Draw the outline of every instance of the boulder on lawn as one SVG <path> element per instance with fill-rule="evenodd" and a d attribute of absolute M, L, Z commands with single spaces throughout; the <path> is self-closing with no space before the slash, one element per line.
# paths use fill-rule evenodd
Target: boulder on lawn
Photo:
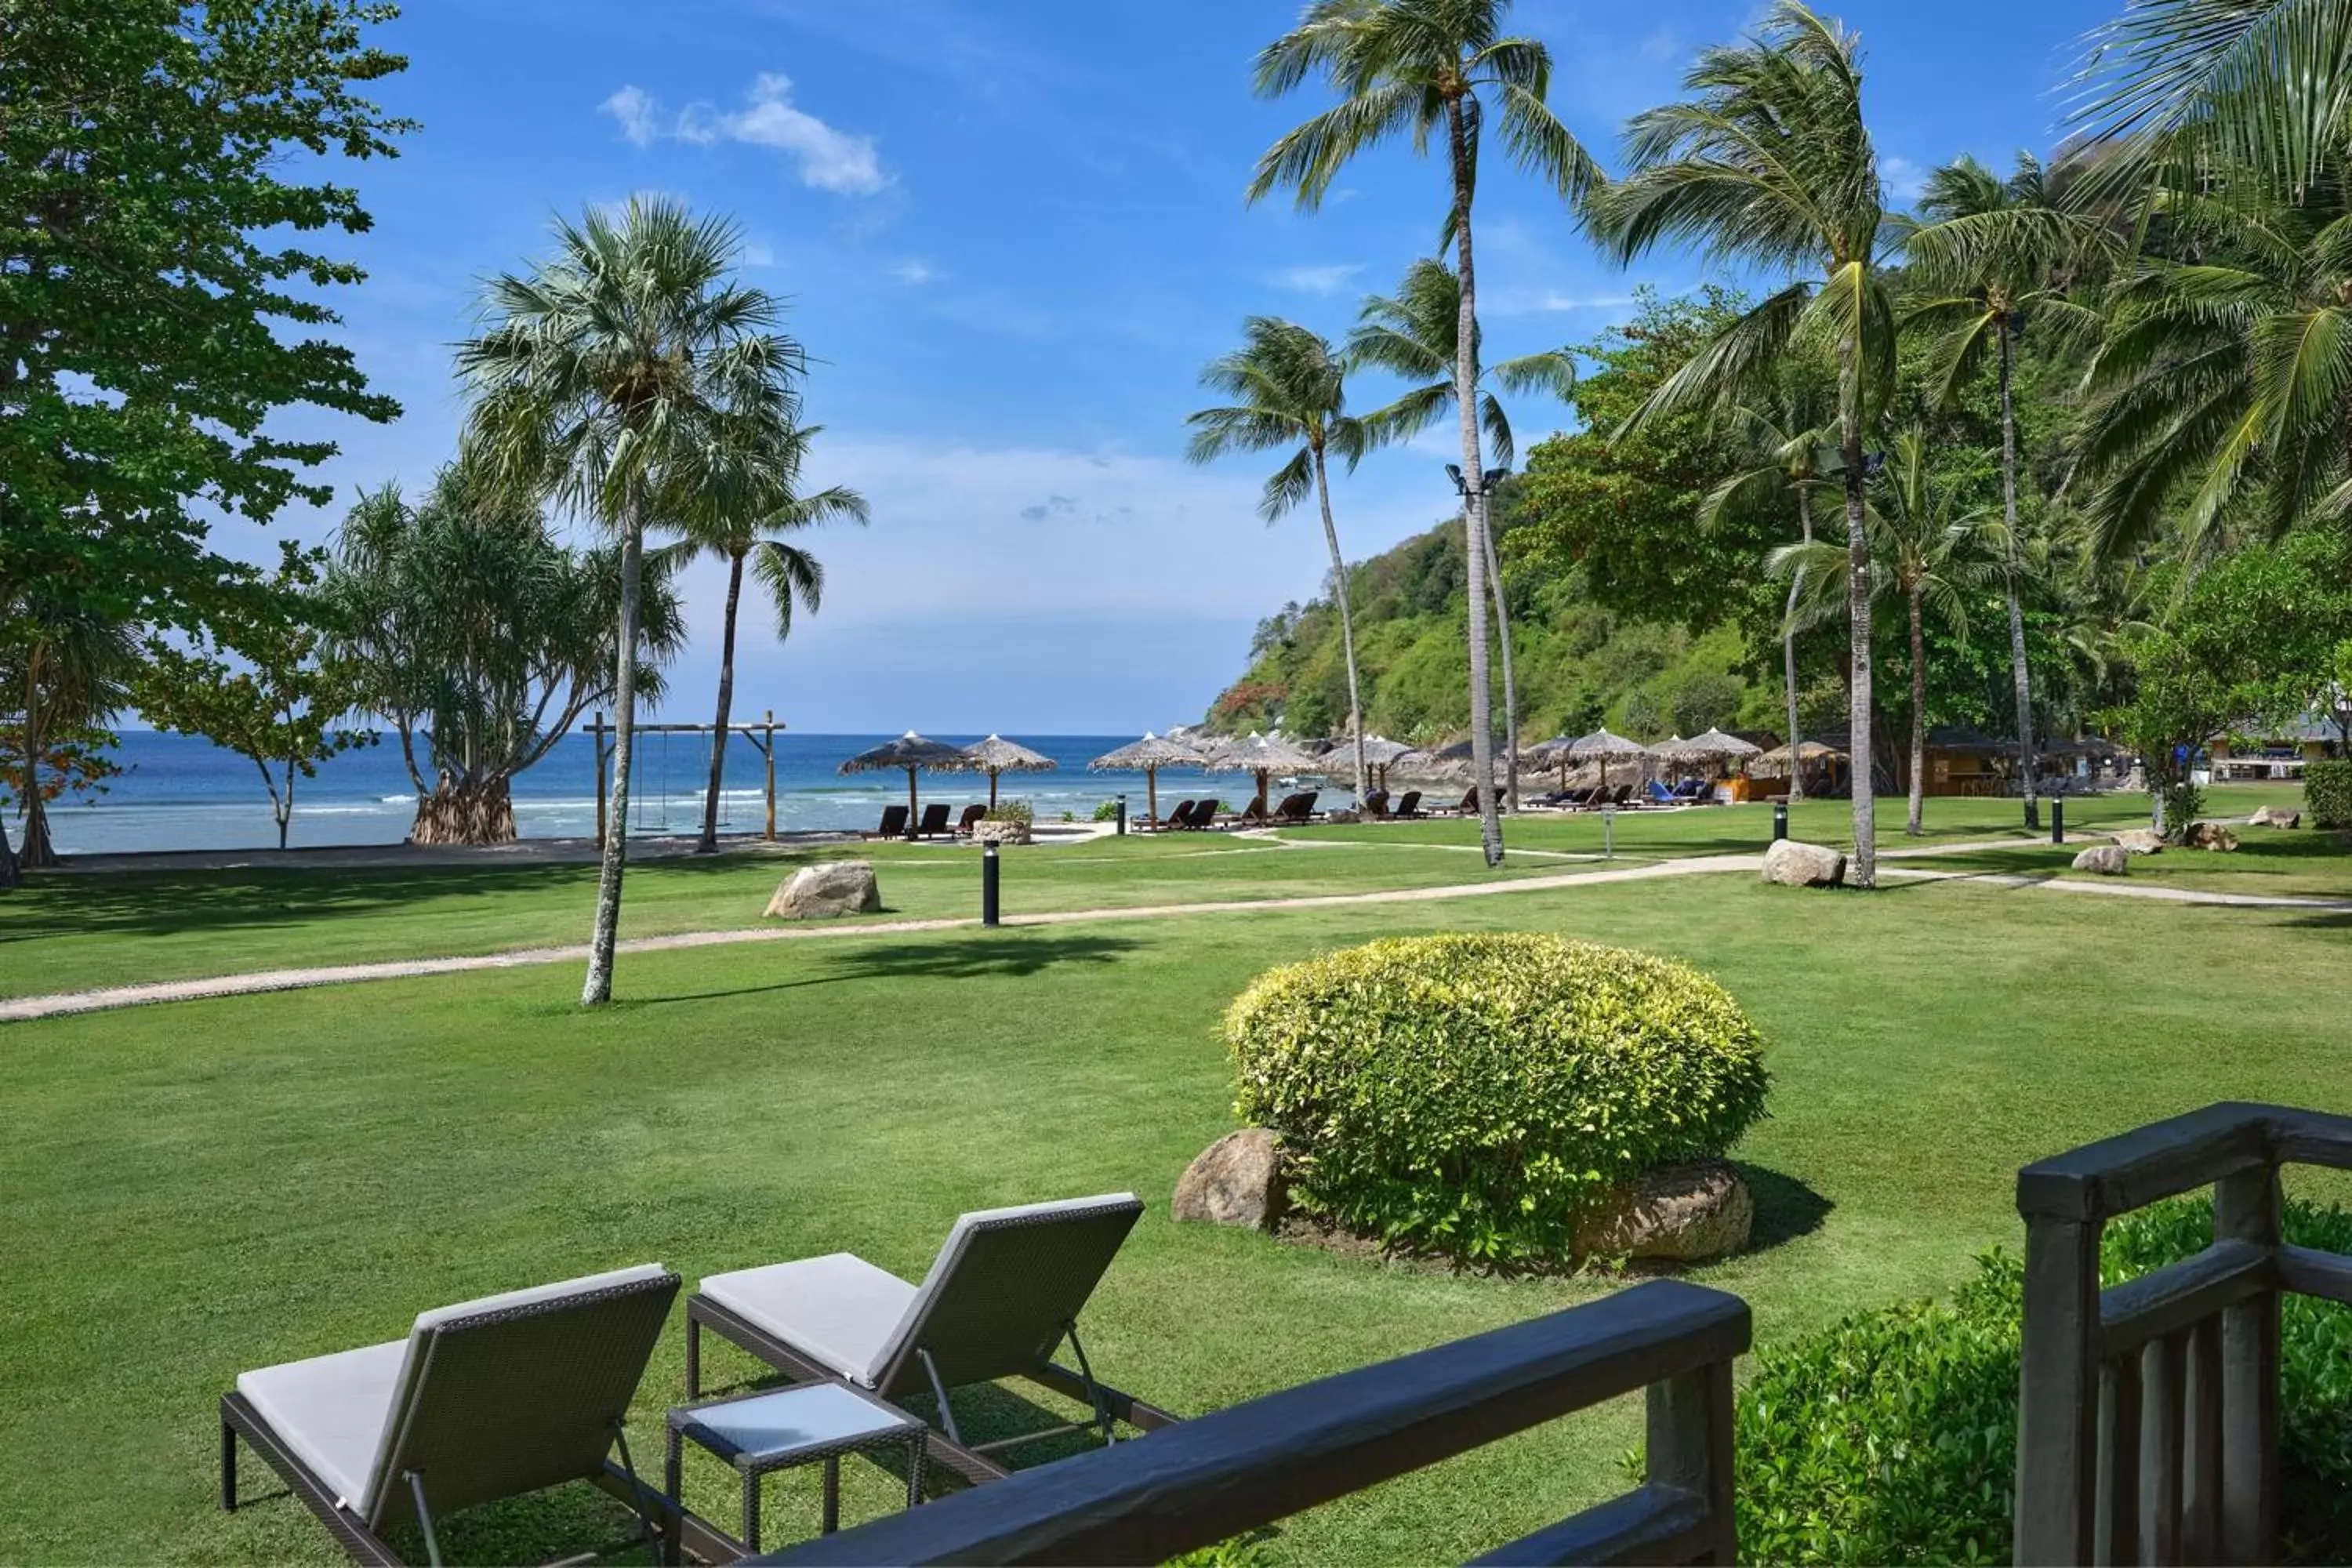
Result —
<path fill-rule="evenodd" d="M 1271 1230 L 1288 1212 L 1287 1191 L 1282 1163 L 1279 1135 L 1267 1128 L 1248 1128 L 1221 1137 L 1192 1162 L 1180 1179 L 1171 1204 L 1172 1218 Z"/>
<path fill-rule="evenodd" d="M 873 865 L 862 860 L 824 861 L 801 868 L 779 886 L 765 910 L 766 917 L 794 920 L 824 919 L 880 911 L 882 904 Z"/>
<path fill-rule="evenodd" d="M 2182 840 L 2188 847 L 2227 852 L 2238 850 L 2239 841 L 2235 835 L 2220 823 L 2200 822 L 2191 825 Z"/>
<path fill-rule="evenodd" d="M 1835 849 L 1789 839 L 1776 840 L 1767 851 L 1763 860 L 1762 878 L 1765 882 L 1791 887 L 1831 887 L 1842 885 L 1846 868 L 1846 856 Z"/>
<path fill-rule="evenodd" d="M 2094 846 L 2081 850 L 2072 862 L 2072 869 L 2110 876 L 2123 876 L 2128 873 L 2131 852 L 2119 844 Z"/>
<path fill-rule="evenodd" d="M 2161 853 L 2166 844 L 2161 835 L 2151 828 L 2130 828 L 2114 834 L 2114 845 L 2134 854 L 2152 855 Z"/>
<path fill-rule="evenodd" d="M 1595 1203 L 1579 1221 L 1575 1247 L 1578 1257 L 1697 1262 L 1727 1256 L 1744 1248 L 1749 1240 L 1755 1212 L 1750 1190 L 1729 1163 L 1708 1160 L 1652 1171 Z"/>
<path fill-rule="evenodd" d="M 2297 829 L 2300 824 L 2300 812 L 2281 806 L 2263 806 L 2253 812 L 2248 820 L 2248 825 L 2253 826 L 2265 826 L 2283 829 Z"/>

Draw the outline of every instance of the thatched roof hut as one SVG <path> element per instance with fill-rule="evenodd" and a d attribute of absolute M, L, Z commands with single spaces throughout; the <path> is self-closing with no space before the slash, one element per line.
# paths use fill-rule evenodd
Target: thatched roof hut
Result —
<path fill-rule="evenodd" d="M 984 772 L 989 779 L 989 805 L 992 810 L 997 804 L 999 777 L 1003 772 L 1052 772 L 1059 766 L 1053 759 L 992 733 L 981 742 L 958 752 L 961 763 L 942 765 L 939 771 Z"/>

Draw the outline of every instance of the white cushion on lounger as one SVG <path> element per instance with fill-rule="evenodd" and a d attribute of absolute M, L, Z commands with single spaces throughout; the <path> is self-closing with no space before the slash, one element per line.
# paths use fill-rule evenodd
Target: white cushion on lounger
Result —
<path fill-rule="evenodd" d="M 701 1293 L 845 1376 L 869 1385 L 918 1290 L 912 1284 L 849 1253 L 835 1254 L 704 1278 Z"/>
<path fill-rule="evenodd" d="M 363 1511 L 365 1489 L 401 1378 L 409 1342 L 397 1341 L 246 1373 L 237 1377 L 237 1387 L 280 1439 L 349 1509 Z"/>

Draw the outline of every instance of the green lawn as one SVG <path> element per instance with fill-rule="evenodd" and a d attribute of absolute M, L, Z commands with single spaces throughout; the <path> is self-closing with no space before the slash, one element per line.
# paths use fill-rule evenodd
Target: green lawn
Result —
<path fill-rule="evenodd" d="M 2016 1242 L 2012 1173 L 2032 1157 L 2227 1096 L 2343 1108 L 2352 1031 L 2301 997 L 2343 961 L 2343 921 L 2298 911 L 2190 908 L 1963 883 L 1894 887 L 1874 895 L 1795 893 L 1730 874 L 1542 891 L 1498 899 L 706 949 L 630 957 L 614 1009 L 581 1014 L 572 964 L 239 998 L 3 1026 L 13 1133 L 0 1155 L 11 1235 L 0 1283 L 1 1561 L 334 1561 L 327 1534 L 283 1496 L 224 1517 L 212 1507 L 215 1399 L 240 1369 L 398 1336 L 418 1309 L 650 1258 L 697 1275 L 837 1248 L 918 1275 L 955 1213 L 978 1206 L 1131 1187 L 1151 1206 L 1089 1313 L 1089 1348 L 1108 1376 L 1189 1413 L 1584 1300 L 1607 1281 L 1482 1279 L 1373 1266 L 1164 1217 L 1185 1161 L 1232 1122 L 1218 1012 L 1268 963 L 1391 932 L 1441 929 L 1554 929 L 1688 957 L 1727 984 L 1771 1039 L 1772 1112 L 1740 1149 L 1763 1205 L 1759 1249 L 1696 1276 L 1748 1297 L 1768 1343 L 1867 1304 L 1950 1286 L 1984 1246 Z M 314 939 L 373 955 L 455 929 L 482 946 L 573 935 L 583 921 L 584 872 L 488 875 L 406 872 L 397 888 L 339 892 L 290 879 L 180 878 L 164 892 L 61 879 L 6 909 L 9 987 L 284 961 Z M 1635 1421 L 1622 1406 L 1555 1426 L 1291 1521 L 1270 1547 L 1297 1562 L 1460 1559 L 1612 1490 Z M 1179 840 L 1009 859 L 1009 897 L 1137 904 L 1468 879 L 1476 857 L 1426 848 L 1225 851 Z M 618 1511 L 587 1491 L 464 1516 L 444 1540 L 455 1560 L 530 1561 L 619 1531 Z M 641 922 L 729 924 L 774 880 L 774 864 L 651 868 L 630 884 Z M 890 850 L 884 875 L 892 903 L 915 911 L 969 907 L 971 858 Z M 642 1454 L 682 1384 L 682 1331 L 668 1337 L 638 1401 Z M 1675 836 L 1733 831 L 1740 813 L 1620 821 L 1659 854 Z M 771 1492 L 771 1542 L 814 1521 L 810 1492 Z M 732 1493 L 714 1463 L 693 1471 L 692 1500 L 727 1518 Z M 1572 851 L 1597 824 L 1515 828 Z M 852 1510 L 883 1506 L 887 1486 L 863 1469 Z M 56 931 L 78 900 L 104 913 Z"/>

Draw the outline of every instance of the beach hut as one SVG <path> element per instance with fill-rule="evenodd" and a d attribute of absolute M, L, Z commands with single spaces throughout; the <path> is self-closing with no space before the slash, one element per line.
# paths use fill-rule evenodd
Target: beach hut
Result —
<path fill-rule="evenodd" d="M 1254 733 L 1248 737 L 1222 744 L 1205 759 L 1205 770 L 1212 772 L 1247 772 L 1255 774 L 1256 785 L 1256 814 L 1261 819 L 1267 814 L 1269 781 L 1273 774 L 1322 773 L 1327 771 L 1323 763 L 1282 738 Z"/>
<path fill-rule="evenodd" d="M 1609 731 L 1604 728 L 1569 742 L 1567 755 L 1572 762 L 1599 763 L 1600 769 L 1600 784 L 1606 788 L 1609 764 L 1613 762 L 1633 762 L 1649 759 L 1653 754 L 1649 748 L 1639 742 Z"/>
<path fill-rule="evenodd" d="M 856 755 L 841 764 L 838 771 L 844 774 L 903 768 L 907 773 L 908 795 L 908 837 L 913 837 L 920 816 L 916 774 L 919 769 L 944 771 L 955 768 L 964 756 L 959 748 L 926 738 L 910 730 L 901 737 Z"/>
<path fill-rule="evenodd" d="M 992 810 L 997 805 L 999 777 L 1003 772 L 1039 773 L 1056 770 L 1058 764 L 1053 759 L 992 733 L 981 742 L 961 750 L 961 763 L 942 765 L 939 771 L 983 772 L 989 778 L 989 807 Z"/>
<path fill-rule="evenodd" d="M 1156 773 L 1160 766 L 1202 767 L 1206 760 L 1198 748 L 1147 731 L 1140 739 L 1092 760 L 1089 771 L 1144 772 L 1147 778 L 1147 819 L 1155 828 L 1160 823 L 1156 803 Z"/>

